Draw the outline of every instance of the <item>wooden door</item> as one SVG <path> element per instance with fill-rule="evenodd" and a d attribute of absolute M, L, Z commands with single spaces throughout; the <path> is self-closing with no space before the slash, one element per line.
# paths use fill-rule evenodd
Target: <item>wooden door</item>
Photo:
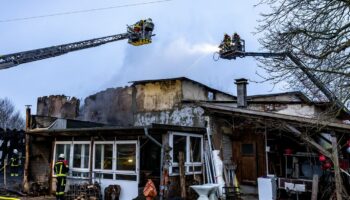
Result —
<path fill-rule="evenodd" d="M 240 161 L 241 182 L 244 183 L 256 184 L 257 178 L 257 168 L 258 170 L 257 162 L 256 143 L 254 142 L 240 142 Z"/>

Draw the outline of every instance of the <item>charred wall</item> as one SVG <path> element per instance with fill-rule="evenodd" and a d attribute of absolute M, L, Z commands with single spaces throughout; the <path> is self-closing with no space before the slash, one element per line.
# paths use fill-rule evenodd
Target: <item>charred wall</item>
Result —
<path fill-rule="evenodd" d="M 96 122 L 115 125 L 122 126 L 129 126 L 133 124 L 132 99 L 132 87 L 127 87 L 123 88 L 119 87 L 120 88 L 111 88 L 104 91 L 99 92 L 93 95 L 87 97 L 84 101 L 84 105 L 82 106 L 80 115 L 78 119 L 86 121 Z"/>
<path fill-rule="evenodd" d="M 152 83 L 140 84 L 135 85 L 136 91 L 135 99 L 136 101 L 136 112 L 147 112 L 169 110 L 173 108 L 177 104 L 181 103 L 182 98 L 181 81 L 179 80 L 172 80 L 170 81 L 156 82 Z"/>
<path fill-rule="evenodd" d="M 37 101 L 37 115 L 43 116 L 47 116 L 61 118 L 65 118 L 74 119 L 78 116 L 79 110 L 79 108 L 80 100 L 74 97 L 71 98 L 64 95 L 51 95 L 49 96 L 39 97 Z"/>
<path fill-rule="evenodd" d="M 51 164 L 52 157 L 51 159 L 52 151 L 52 139 L 41 137 L 31 137 L 30 146 L 30 163 L 29 170 L 30 178 L 29 176 L 30 181 L 37 182 L 44 182 L 48 184 L 51 170 L 50 164 Z"/>

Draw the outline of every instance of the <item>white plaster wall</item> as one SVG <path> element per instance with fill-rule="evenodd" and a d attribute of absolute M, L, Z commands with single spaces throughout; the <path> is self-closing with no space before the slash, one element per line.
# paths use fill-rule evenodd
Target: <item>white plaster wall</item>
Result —
<path fill-rule="evenodd" d="M 216 100 L 219 101 L 230 101 L 235 100 L 233 97 L 222 93 L 218 93 L 217 91 L 216 96 Z"/>
<path fill-rule="evenodd" d="M 149 112 L 139 113 L 135 114 L 135 121 L 134 125 L 137 126 L 149 125 L 153 123 L 166 124 L 174 125 L 189 126 L 198 126 L 203 127 L 204 125 L 204 116 L 203 118 L 204 111 L 203 109 L 199 107 L 189 106 L 184 106 L 180 108 L 174 108 L 174 110 L 163 111 L 155 112 Z"/>
<path fill-rule="evenodd" d="M 207 100 L 207 95 L 205 89 L 197 84 L 191 83 L 193 82 L 186 81 L 182 81 L 182 87 L 183 99 L 188 100 Z"/>
<path fill-rule="evenodd" d="M 298 116 L 311 118 L 316 116 L 315 106 L 302 105 L 298 104 L 294 104 L 292 105 L 288 105 L 287 108 L 276 112 L 276 113 L 281 114 L 291 115 L 294 116 Z"/>

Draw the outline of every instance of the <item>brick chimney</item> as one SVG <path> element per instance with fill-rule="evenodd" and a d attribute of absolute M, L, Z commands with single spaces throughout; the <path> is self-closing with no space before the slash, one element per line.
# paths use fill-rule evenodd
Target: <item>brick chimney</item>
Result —
<path fill-rule="evenodd" d="M 242 108 L 248 107 L 247 106 L 247 88 L 248 80 L 243 78 L 239 79 L 235 79 L 236 82 L 235 83 L 237 86 L 237 107 Z"/>

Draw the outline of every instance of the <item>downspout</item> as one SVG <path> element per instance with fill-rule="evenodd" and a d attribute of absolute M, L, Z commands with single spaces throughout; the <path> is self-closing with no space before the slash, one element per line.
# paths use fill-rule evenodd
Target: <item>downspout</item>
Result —
<path fill-rule="evenodd" d="M 161 148 L 161 152 L 160 165 L 160 181 L 159 190 L 160 198 L 158 199 L 163 200 L 163 193 L 162 191 L 163 187 L 162 183 L 163 179 L 163 160 L 164 150 L 164 146 L 160 143 L 148 133 L 148 128 L 145 127 L 144 130 L 145 136 L 147 137 L 153 142 Z"/>

